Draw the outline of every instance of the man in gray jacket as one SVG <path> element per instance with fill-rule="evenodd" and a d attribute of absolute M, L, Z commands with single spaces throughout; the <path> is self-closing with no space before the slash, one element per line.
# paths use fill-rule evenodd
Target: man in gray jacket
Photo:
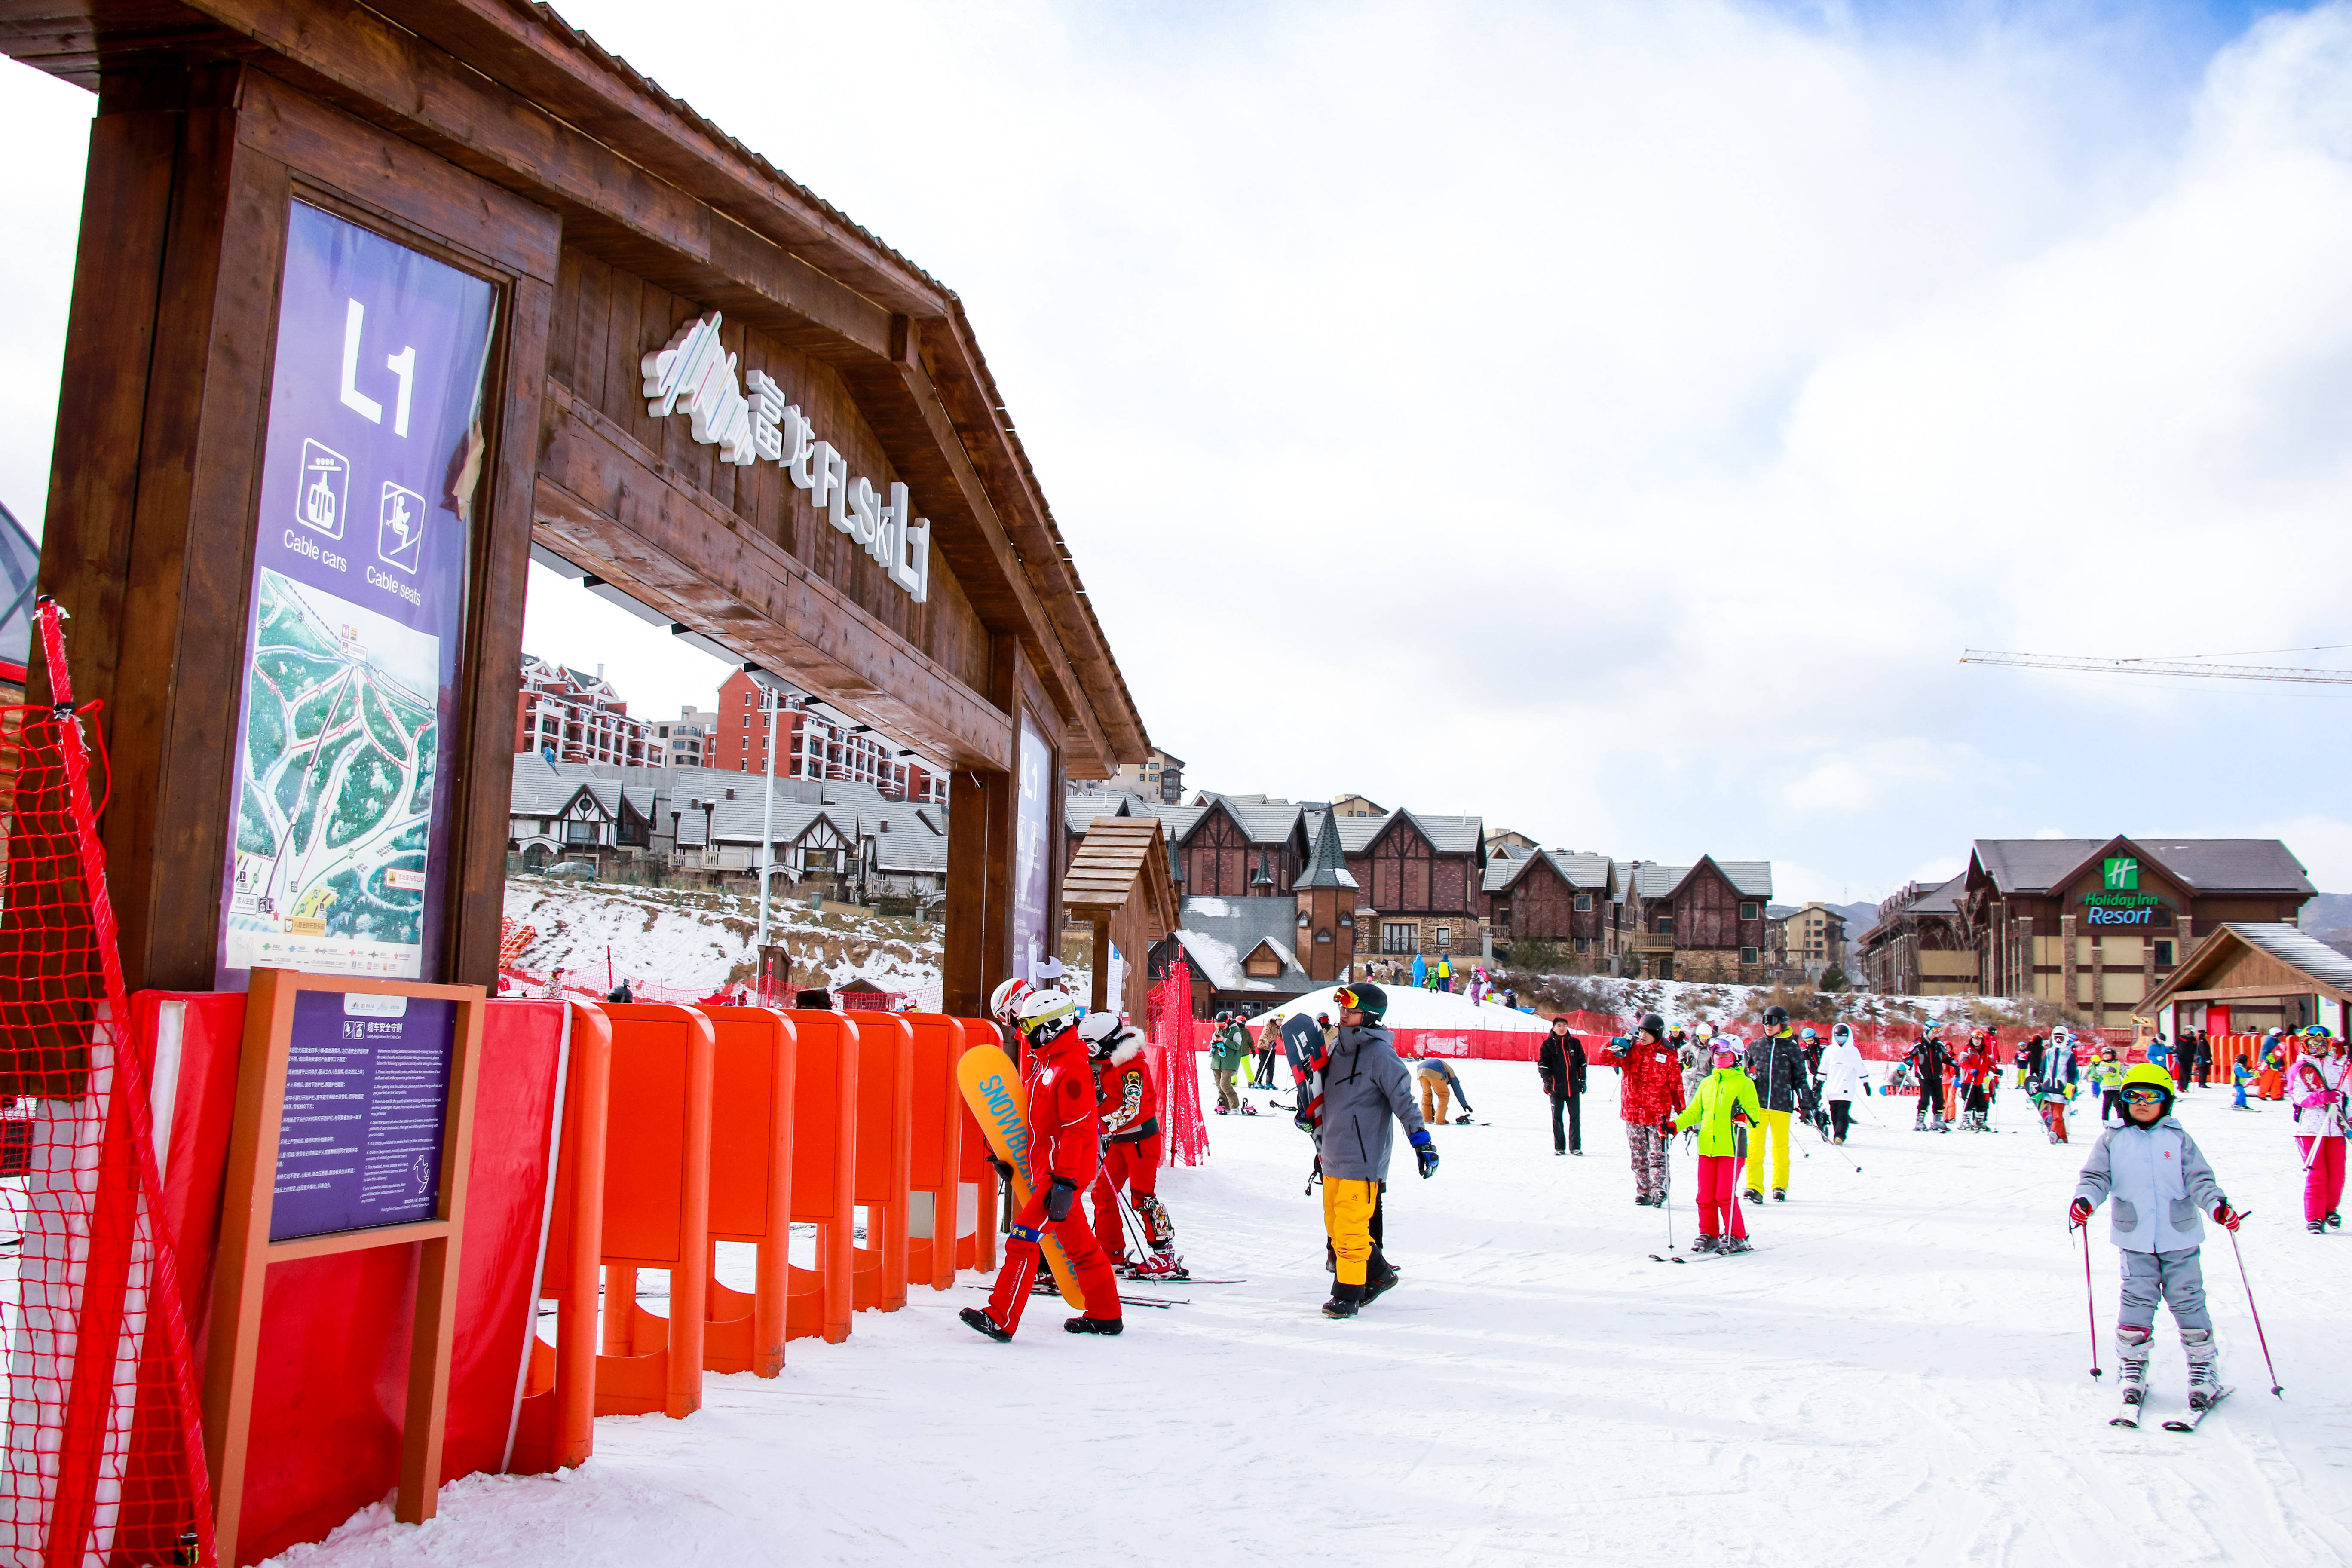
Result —
<path fill-rule="evenodd" d="M 1392 1149 L 1391 1121 L 1403 1124 L 1423 1179 L 1434 1173 L 1440 1161 L 1412 1095 L 1410 1075 L 1396 1054 L 1391 1035 L 1383 1026 L 1386 994 L 1378 985 L 1361 984 L 1339 989 L 1339 1026 L 1321 1078 L 1319 1100 L 1311 1118 L 1323 1187 L 1324 1216 L 1334 1256 L 1335 1287 L 1322 1310 L 1327 1317 L 1344 1320 L 1396 1281 L 1393 1269 L 1367 1285 L 1373 1251 L 1372 1224 Z"/>

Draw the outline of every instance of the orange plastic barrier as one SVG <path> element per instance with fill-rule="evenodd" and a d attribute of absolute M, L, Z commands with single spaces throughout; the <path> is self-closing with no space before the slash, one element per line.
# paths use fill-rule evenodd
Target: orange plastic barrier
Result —
<path fill-rule="evenodd" d="M 962 1142 L 963 1105 L 954 1069 L 963 1051 L 965 1030 L 960 1021 L 943 1015 L 904 1014 L 914 1036 L 909 1176 L 910 1205 L 919 1210 L 913 1195 L 929 1195 L 928 1235 L 914 1235 L 917 1226 L 909 1224 L 907 1267 L 909 1283 L 924 1282 L 936 1290 L 951 1289 L 960 1263 L 960 1186 L 963 1177 Z"/>
<path fill-rule="evenodd" d="M 753 1290 L 741 1293 L 719 1282 L 714 1266 L 709 1281 L 703 1363 L 707 1371 L 775 1376 L 784 1364 L 789 1289 L 789 1254 L 796 1036 L 793 1023 L 782 1013 L 762 1007 L 725 1007 L 707 1013 L 714 1036 L 709 1231 L 713 1242 L 750 1243 L 757 1247 Z"/>
<path fill-rule="evenodd" d="M 992 1273 L 998 1268 L 998 1216 L 1001 1200 L 999 1180 L 990 1162 L 987 1140 L 954 1083 L 950 1066 L 950 1089 L 958 1112 L 962 1170 L 961 1181 L 973 1184 L 976 1194 L 974 1232 L 957 1237 L 957 1266 Z M 992 1021 L 966 1017 L 959 1020 L 964 1028 L 964 1049 L 982 1044 L 1002 1044 L 1002 1033 Z"/>
<path fill-rule="evenodd" d="M 555 1344 L 532 1336 L 525 1389 L 506 1468 L 509 1473 L 530 1474 L 581 1465 L 592 1454 L 597 1384 L 597 1325 L 612 1041 L 611 1020 L 598 1005 L 576 1002 L 571 1005 L 560 1138 L 539 1291 L 541 1299 L 557 1302 Z"/>
<path fill-rule="evenodd" d="M 608 1005 L 613 1034 L 604 1189 L 603 1256 L 608 1272 L 595 1405 L 597 1415 L 660 1412 L 679 1419 L 700 1408 L 709 1248 L 709 1224 L 714 1039 L 710 1022 L 698 1009 L 666 1004 Z M 668 1270 L 671 1310 L 667 1318 L 647 1311 L 636 1302 L 636 1270 L 646 1266 Z"/>
<path fill-rule="evenodd" d="M 859 1048 L 854 1199 L 866 1208 L 866 1247 L 856 1249 L 853 1304 L 858 1310 L 898 1310 L 908 1300 L 914 1037 L 905 1015 L 867 1011 L 856 1016 Z"/>
<path fill-rule="evenodd" d="M 787 1013 L 797 1037 L 789 1199 L 791 1220 L 818 1226 L 814 1269 L 791 1268 L 787 1311 L 787 1337 L 820 1336 L 835 1344 L 848 1338 L 853 1312 L 855 1191 L 859 1067 L 859 1023 L 838 1012 L 795 1010 Z"/>

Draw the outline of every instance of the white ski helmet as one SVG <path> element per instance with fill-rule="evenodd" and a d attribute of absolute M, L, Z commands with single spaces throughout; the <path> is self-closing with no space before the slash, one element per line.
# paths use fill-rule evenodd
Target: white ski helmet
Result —
<path fill-rule="evenodd" d="M 1014 976 L 1004 981 L 992 993 L 989 1005 L 990 1015 L 1002 1024 L 1013 1025 L 1017 1018 L 1020 1007 L 1031 990 L 1028 981 Z"/>
<path fill-rule="evenodd" d="M 1090 1057 L 1099 1060 L 1110 1057 L 1126 1039 L 1131 1037 L 1132 1032 L 1119 1015 L 1107 1010 L 1089 1014 L 1078 1024 L 1077 1030 L 1080 1038 L 1086 1045 Z"/>
<path fill-rule="evenodd" d="M 1075 1000 L 1066 994 L 1055 990 L 1032 991 L 1021 1003 L 1015 1026 L 1032 1045 L 1043 1045 L 1068 1030 L 1076 1020 L 1076 1009 Z"/>

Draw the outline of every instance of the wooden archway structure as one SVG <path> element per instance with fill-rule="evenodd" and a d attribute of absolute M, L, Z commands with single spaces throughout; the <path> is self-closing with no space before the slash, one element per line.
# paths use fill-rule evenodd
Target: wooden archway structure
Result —
<path fill-rule="evenodd" d="M 76 690 L 105 699 L 114 802 L 104 825 L 129 984 L 205 988 L 226 969 L 223 901 L 205 896 L 238 862 L 241 690 L 247 671 L 257 573 L 282 544 L 320 542 L 278 516 L 280 468 L 317 467 L 272 418 L 296 404 L 287 367 L 314 349 L 331 388 L 337 342 L 304 344 L 289 281 L 289 224 L 339 226 L 488 287 L 494 299 L 469 444 L 410 500 L 446 507 L 455 551 L 441 645 L 456 647 L 439 698 L 431 851 L 384 886 L 422 904 L 420 979 L 494 981 L 526 563 L 541 558 L 642 606 L 685 638 L 776 672 L 952 770 L 945 1008 L 979 1012 L 990 984 L 1051 943 L 1057 926 L 1062 782 L 1145 759 L 1147 734 L 955 294 L 544 8 L 503 0 L 0 0 L 0 49 L 98 94 L 39 584 L 72 614 Z M 342 406 L 316 398 L 321 426 L 372 407 L 370 439 L 397 422 L 406 437 L 413 359 L 384 353 L 354 296 L 341 345 Z M 708 350 L 736 383 L 694 414 L 648 410 L 649 356 Z M 351 488 L 332 514 L 375 534 L 377 557 L 395 563 L 411 512 L 359 459 L 329 477 Z M 787 405 L 810 489 L 785 461 L 725 439 L 738 403 L 770 421 Z M 330 538 L 353 602 L 403 615 L 396 563 L 358 570 L 362 534 Z"/>

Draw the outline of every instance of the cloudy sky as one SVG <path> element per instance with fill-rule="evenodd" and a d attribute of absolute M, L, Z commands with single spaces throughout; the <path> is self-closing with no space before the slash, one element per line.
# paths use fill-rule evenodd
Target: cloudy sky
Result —
<path fill-rule="evenodd" d="M 2328 889 L 2352 888 L 2352 690 L 1963 668 L 1962 647 L 2351 666 L 2352 508 L 2352 5 L 2126 4 L 709 4 L 679 13 L 627 0 L 571 0 L 564 15 L 954 287 L 965 301 L 1152 734 L 1202 786 L 1477 813 L 1557 846 L 1654 858 L 1770 858 L 1782 898 L 1864 899 L 1958 867 L 1970 838 L 2045 833 L 2284 836 Z M 59 152 L 0 171 L 18 243 L 0 256 L 0 501 L 40 511 L 89 99 L 10 65 L 0 72 L 0 131 Z M 644 711 L 703 699 L 714 670 L 541 577 L 530 651 L 612 668 Z"/>

